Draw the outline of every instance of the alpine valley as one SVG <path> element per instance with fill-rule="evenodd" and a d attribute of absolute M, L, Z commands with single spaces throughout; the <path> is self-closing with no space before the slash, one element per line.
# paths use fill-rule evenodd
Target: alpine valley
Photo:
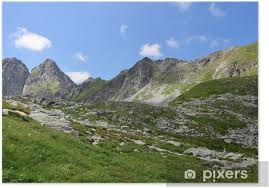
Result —
<path fill-rule="evenodd" d="M 3 98 L 2 110 L 3 118 L 3 182 L 159 182 L 204 182 L 202 175 L 203 170 L 235 170 L 239 172 L 238 178 L 232 179 L 216 179 L 215 182 L 258 182 L 258 44 L 254 43 L 246 46 L 239 46 L 226 49 L 192 61 L 187 61 L 170 58 L 155 60 L 146 57 L 136 62 L 134 66 L 127 70 L 123 70 L 111 80 L 104 80 L 100 78 L 89 78 L 80 85 L 75 84 L 57 65 L 53 60 L 48 58 L 38 66 L 29 71 L 25 64 L 16 58 L 7 58 L 2 60 Z M 196 170 L 196 179 L 184 178 L 184 172 L 190 169 Z M 244 170 L 248 173 L 247 178 L 241 178 L 239 173 Z M 206 182 L 213 182 L 211 178 Z"/>

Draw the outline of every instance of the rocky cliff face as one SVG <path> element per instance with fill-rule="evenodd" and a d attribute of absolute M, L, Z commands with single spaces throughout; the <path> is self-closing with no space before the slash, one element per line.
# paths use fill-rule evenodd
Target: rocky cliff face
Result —
<path fill-rule="evenodd" d="M 7 58 L 2 60 L 2 74 L 3 92 L 3 96 L 17 96 L 22 95 L 24 85 L 26 80 L 30 74 L 28 69 L 25 64 L 24 64 L 19 60 L 15 58 Z"/>
<path fill-rule="evenodd" d="M 32 70 L 31 74 L 26 81 L 25 84 L 23 91 L 23 95 L 27 95 L 44 98 L 67 98 L 71 90 L 76 86 L 72 80 L 66 75 L 61 71 L 54 61 L 50 59 L 46 59 L 43 63 L 36 67 Z"/>

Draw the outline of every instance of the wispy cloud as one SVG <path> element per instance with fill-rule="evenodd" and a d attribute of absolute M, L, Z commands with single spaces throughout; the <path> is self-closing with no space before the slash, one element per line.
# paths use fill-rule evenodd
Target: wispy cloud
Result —
<path fill-rule="evenodd" d="M 36 51 L 39 52 L 51 47 L 52 47 L 52 42 L 47 38 L 46 37 L 36 33 L 30 32 L 27 28 L 23 27 L 18 27 L 16 32 L 11 34 L 10 36 L 13 41 L 15 47 L 18 48 L 24 48 L 32 51 Z"/>
<path fill-rule="evenodd" d="M 192 4 L 192 2 L 176 2 L 176 4 L 178 8 L 181 12 L 185 12 L 189 10 Z"/>
<path fill-rule="evenodd" d="M 76 83 L 79 84 L 81 83 L 90 77 L 90 74 L 87 72 L 66 72 L 66 73 L 71 79 L 72 80 Z"/>
<path fill-rule="evenodd" d="M 163 55 L 161 53 L 160 51 L 161 47 L 160 45 L 156 43 L 157 44 L 152 44 L 146 43 L 148 44 L 144 44 L 140 49 L 139 55 L 140 53 L 140 55 L 145 57 L 146 56 L 150 57 L 157 58 Z"/>
<path fill-rule="evenodd" d="M 187 38 L 186 39 L 186 43 L 189 44 L 196 41 L 201 42 L 207 42 L 208 41 L 208 37 L 204 35 L 195 35 L 191 36 Z"/>
<path fill-rule="evenodd" d="M 204 35 L 192 35 L 188 37 L 187 37 L 184 39 L 179 41 L 172 37 L 165 41 L 168 48 L 176 48 L 183 47 L 187 45 L 194 45 L 201 44 L 206 45 L 210 48 L 212 49 L 223 48 L 227 47 L 231 42 L 231 40 L 227 38 L 222 39 L 220 38 L 214 38 Z"/>
<path fill-rule="evenodd" d="M 166 41 L 166 45 L 171 48 L 178 48 L 179 46 L 179 42 L 175 39 L 172 37 L 167 40 Z"/>
<path fill-rule="evenodd" d="M 129 25 L 123 24 L 120 26 L 120 32 L 121 34 L 125 34 L 128 30 L 129 27 L 127 26 Z"/>
<path fill-rule="evenodd" d="M 225 11 L 216 5 L 216 3 L 211 3 L 209 7 L 209 11 L 210 11 L 212 15 L 219 17 L 221 17 L 226 15 L 226 11 Z"/>
<path fill-rule="evenodd" d="M 77 60 L 85 63 L 88 59 L 88 56 L 87 55 L 82 53 L 83 52 L 76 52 L 73 56 L 73 58 Z"/>

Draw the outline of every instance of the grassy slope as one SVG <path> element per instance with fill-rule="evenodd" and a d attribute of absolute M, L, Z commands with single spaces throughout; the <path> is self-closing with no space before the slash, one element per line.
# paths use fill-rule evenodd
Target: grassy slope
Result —
<path fill-rule="evenodd" d="M 213 80 L 201 83 L 195 86 L 180 96 L 170 103 L 173 107 L 185 101 L 189 101 L 195 98 L 205 98 L 215 94 L 215 95 L 229 93 L 236 95 L 250 95 L 257 96 L 258 94 L 258 81 L 257 76 L 251 76 L 247 77 L 237 77 L 221 79 L 217 80 Z"/>
<path fill-rule="evenodd" d="M 3 118 L 3 181 L 6 182 L 168 182 L 183 181 L 183 169 L 187 169 L 191 167 L 204 168 L 209 168 L 201 161 L 193 158 L 169 156 L 165 158 L 154 152 L 144 152 L 120 153 L 116 151 L 114 146 L 108 143 L 102 147 L 94 146 L 84 143 L 79 139 L 54 130 L 42 127 L 37 123 L 33 121 L 25 122 L 18 118 L 9 116 Z"/>
<path fill-rule="evenodd" d="M 192 157 L 178 157 L 170 155 L 164 158 L 158 153 L 145 149 L 139 148 L 140 152 L 128 151 L 118 152 L 113 142 L 105 142 L 101 147 L 87 144 L 80 139 L 54 130 L 42 127 L 34 121 L 27 122 L 13 116 L 3 117 L 3 182 L 190 182 L 193 180 L 184 180 L 184 171 L 191 168 L 197 170 L 199 176 L 202 169 L 209 169 L 210 165 Z M 256 181 L 257 177 L 256 167 L 251 167 L 248 172 L 255 174 L 247 181 Z M 201 176 L 195 181 L 201 181 Z M 146 146 L 136 146 L 140 148 Z"/>

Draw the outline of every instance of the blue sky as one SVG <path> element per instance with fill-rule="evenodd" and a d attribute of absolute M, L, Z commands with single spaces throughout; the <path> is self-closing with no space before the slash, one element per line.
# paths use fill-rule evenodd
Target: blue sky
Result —
<path fill-rule="evenodd" d="M 73 80 L 80 82 L 88 76 L 110 79 L 117 75 L 121 70 L 132 67 L 140 59 L 147 56 L 153 59 L 162 59 L 168 57 L 173 57 L 186 60 L 192 60 L 207 55 L 212 52 L 237 45 L 243 45 L 257 41 L 258 37 L 258 3 L 154 3 L 56 3 L 5 3 L 3 5 L 3 57 L 16 57 L 23 61 L 30 69 L 40 64 L 47 58 L 53 59 L 64 72 L 68 73 Z"/>

